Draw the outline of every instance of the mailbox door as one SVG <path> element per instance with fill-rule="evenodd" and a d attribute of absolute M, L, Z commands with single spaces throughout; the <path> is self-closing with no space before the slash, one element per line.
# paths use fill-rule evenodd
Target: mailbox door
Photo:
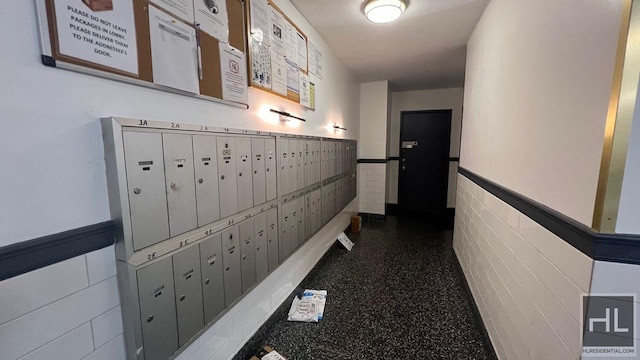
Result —
<path fill-rule="evenodd" d="M 178 327 L 178 335 L 180 347 L 187 342 L 204 327 L 203 295 L 202 290 L 202 283 L 199 246 L 192 246 L 173 255 L 173 266 Z"/>
<path fill-rule="evenodd" d="M 238 198 L 237 177 L 237 171 L 236 159 L 237 155 L 235 145 L 235 138 L 225 136 L 217 138 L 217 147 L 218 177 L 220 205 L 220 212 L 222 218 L 229 216 L 238 212 L 238 206 L 237 202 Z"/>
<path fill-rule="evenodd" d="M 218 176 L 216 150 L 217 149 L 215 136 L 194 135 L 193 140 L 194 160 L 196 195 L 198 226 L 203 226 L 220 219 Z"/>
<path fill-rule="evenodd" d="M 242 295 L 242 284 L 241 275 L 239 230 L 237 226 L 234 226 L 222 232 L 223 261 L 224 277 L 225 304 L 228 307 L 238 298 Z"/>
<path fill-rule="evenodd" d="M 253 206 L 253 188 L 252 171 L 251 148 L 251 138 L 247 137 L 238 137 L 236 139 L 237 159 L 236 157 L 237 165 L 237 171 L 238 175 L 237 179 L 238 185 L 238 210 L 241 211 L 247 210 Z"/>
<path fill-rule="evenodd" d="M 274 200 L 277 196 L 277 175 L 276 158 L 277 156 L 275 142 L 275 138 L 266 138 L 265 141 L 265 163 L 266 171 L 265 169 L 266 187 L 266 201 Z"/>
<path fill-rule="evenodd" d="M 195 189 L 192 135 L 163 133 L 163 144 L 165 168 L 167 202 L 168 206 L 170 235 L 173 237 L 196 228 L 197 226 L 197 215 Z"/>
<path fill-rule="evenodd" d="M 249 219 L 239 224 L 241 257 L 242 279 L 242 289 L 243 293 L 247 292 L 256 282 L 256 246 L 254 238 L 254 219 Z"/>
<path fill-rule="evenodd" d="M 202 276 L 203 297 L 205 324 L 207 324 L 214 320 L 225 308 L 223 264 L 222 255 L 222 234 L 217 234 L 204 241 L 200 245 L 200 257 Z"/>
<path fill-rule="evenodd" d="M 267 232 L 268 254 L 269 272 L 273 271 L 278 266 L 279 262 L 279 253 L 278 246 L 279 242 L 278 221 L 278 211 L 276 207 L 267 211 Z"/>
<path fill-rule="evenodd" d="M 161 133 L 132 132 L 124 131 L 123 135 L 127 181 L 134 250 L 139 250 L 169 238 L 169 229 L 165 182 L 165 176 Z"/>
<path fill-rule="evenodd" d="M 266 165 L 265 152 L 265 140 L 260 138 L 252 138 L 251 141 L 253 180 L 252 179 L 253 187 L 253 204 L 258 205 L 266 202 L 266 179 L 265 174 L 266 170 L 265 163 Z"/>
<path fill-rule="evenodd" d="M 268 253 L 268 246 L 267 219 L 267 215 L 265 211 L 254 218 L 254 236 L 255 244 L 256 276 L 258 282 L 265 278 L 269 272 Z"/>
<path fill-rule="evenodd" d="M 298 175 L 297 169 L 298 159 L 298 139 L 289 139 L 289 151 L 290 157 L 289 166 L 289 170 L 288 177 L 289 175 L 290 192 L 298 190 L 298 179 L 297 181 Z"/>
<path fill-rule="evenodd" d="M 174 290 L 172 258 L 168 257 L 143 268 L 137 271 L 138 288 L 142 326 L 143 344 L 145 359 L 165 359 L 175 352 L 179 348 Z"/>
<path fill-rule="evenodd" d="M 298 237 L 297 242 L 298 246 L 302 245 L 306 239 L 305 216 L 305 198 L 306 197 L 302 196 L 295 200 L 297 204 L 296 205 L 298 212 Z"/>

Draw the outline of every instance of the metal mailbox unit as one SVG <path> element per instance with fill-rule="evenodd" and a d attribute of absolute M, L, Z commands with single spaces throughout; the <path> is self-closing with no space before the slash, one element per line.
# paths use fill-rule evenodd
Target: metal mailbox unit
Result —
<path fill-rule="evenodd" d="M 148 360 L 173 358 L 317 232 L 356 196 L 355 177 L 355 141 L 270 133 L 195 125 L 120 118 L 103 118 L 102 123 L 111 215 L 116 224 L 116 253 L 127 359 Z"/>

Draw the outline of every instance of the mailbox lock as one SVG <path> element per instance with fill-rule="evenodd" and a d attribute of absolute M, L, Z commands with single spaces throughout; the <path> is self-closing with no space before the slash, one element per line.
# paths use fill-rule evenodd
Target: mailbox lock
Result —
<path fill-rule="evenodd" d="M 174 182 L 173 181 L 170 185 L 171 189 L 175 190 L 177 188 L 177 184 Z"/>
<path fill-rule="evenodd" d="M 257 246 L 256 251 L 259 251 L 260 249 L 260 247 L 258 247 Z"/>
<path fill-rule="evenodd" d="M 206 279 L 205 281 L 205 285 L 208 285 L 210 283 L 210 279 Z"/>
<path fill-rule="evenodd" d="M 257 170 L 254 170 L 254 174 L 257 174 Z"/>
<path fill-rule="evenodd" d="M 223 175 L 221 175 L 221 180 L 224 180 L 225 178 L 225 176 Z"/>
<path fill-rule="evenodd" d="M 133 191 L 134 193 L 135 194 L 140 194 L 141 192 L 141 188 L 137 187 L 136 188 L 135 187 Z"/>
<path fill-rule="evenodd" d="M 153 315 L 149 315 L 147 319 L 147 322 L 149 322 L 153 321 L 154 318 Z"/>
<path fill-rule="evenodd" d="M 199 180 L 198 178 L 198 183 L 202 184 L 204 180 L 201 178 Z"/>
<path fill-rule="evenodd" d="M 242 259 L 245 260 L 246 259 L 246 255 L 243 255 Z"/>
<path fill-rule="evenodd" d="M 226 271 L 229 271 L 230 269 L 230 267 L 226 267 Z"/>
<path fill-rule="evenodd" d="M 242 176 L 242 172 L 241 173 L 240 171 L 239 176 Z"/>
<path fill-rule="evenodd" d="M 179 301 L 184 301 L 186 297 L 184 296 L 186 295 L 181 295 L 179 299 Z"/>

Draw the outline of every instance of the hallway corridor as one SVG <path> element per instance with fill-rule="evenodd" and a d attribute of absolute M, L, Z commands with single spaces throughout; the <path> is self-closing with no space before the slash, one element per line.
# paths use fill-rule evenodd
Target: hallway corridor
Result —
<path fill-rule="evenodd" d="M 355 244 L 351 254 L 337 244 L 331 248 L 296 290 L 295 294 L 300 295 L 304 289 L 328 290 L 328 294 L 324 318 L 318 323 L 293 323 L 286 320 L 292 297 L 287 300 L 258 331 L 233 359 L 246 360 L 264 345 L 269 345 L 290 360 L 351 359 L 491 359 L 495 357 L 475 321 L 452 251 L 452 230 L 442 230 L 418 216 L 400 216 L 389 216 L 384 220 L 364 219 L 361 234 L 348 234 Z"/>

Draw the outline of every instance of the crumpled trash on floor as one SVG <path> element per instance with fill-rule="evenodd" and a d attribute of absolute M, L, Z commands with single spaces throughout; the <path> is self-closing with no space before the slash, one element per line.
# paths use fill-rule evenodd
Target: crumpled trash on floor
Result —
<path fill-rule="evenodd" d="M 322 319 L 326 302 L 327 292 L 326 290 L 311 290 L 307 289 L 300 298 L 294 297 L 288 316 L 288 321 L 309 322 L 317 322 Z"/>

